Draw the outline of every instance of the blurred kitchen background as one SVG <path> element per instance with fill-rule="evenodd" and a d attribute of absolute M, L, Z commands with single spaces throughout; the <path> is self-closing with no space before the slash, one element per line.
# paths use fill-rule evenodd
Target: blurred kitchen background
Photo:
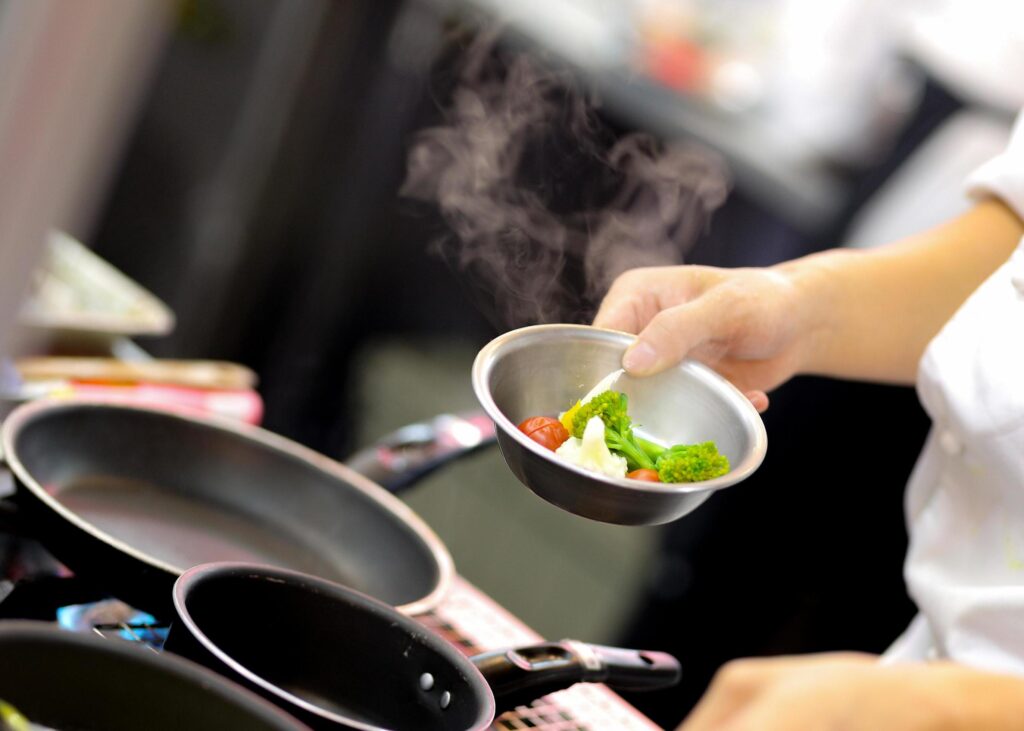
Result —
<path fill-rule="evenodd" d="M 729 198 L 694 229 L 673 260 L 724 266 L 765 265 L 831 246 L 874 246 L 940 221 L 965 208 L 960 183 L 969 171 L 1002 148 L 1024 93 L 1024 18 L 1016 3 L 991 0 L 516 0 L 168 0 L 160 32 L 153 33 L 135 98 L 129 97 L 84 206 L 62 228 L 168 306 L 175 323 L 131 342 L 154 357 L 216 359 L 242 363 L 258 375 L 264 426 L 341 459 L 401 426 L 442 413 L 474 410 L 468 370 L 478 348 L 502 330 L 530 322 L 501 311 L 501 271 L 490 284 L 437 250 L 452 230 L 435 205 L 399 196 L 416 132 L 442 124 L 470 54 L 485 41 L 487 62 L 500 70 L 523 55 L 590 102 L 593 138 L 614 142 L 636 133 L 705 151 L 728 174 Z M 911 389 L 798 379 L 775 394 L 766 418 L 771 449 L 762 471 L 672 526 L 645 530 L 593 523 L 554 509 L 517 484 L 493 447 L 439 470 L 403 496 L 447 542 L 460 572 L 543 635 L 637 644 L 676 652 L 686 670 L 682 689 L 630 699 L 662 725 L 678 722 L 721 662 L 735 656 L 844 648 L 881 651 L 913 613 L 902 585 L 902 487 L 928 426 Z M 579 205 L 581 141 L 554 125 L 554 152 L 533 162 L 535 179 L 550 180 L 550 207 Z M 579 296 L 575 317 L 584 322 L 596 299 L 581 290 L 570 251 L 562 286 Z M 0 34 L 19 6 L 18 0 L 0 1 Z M 108 1 L 102 22 L 114 28 L 122 19 Z M 858 457 L 866 447 L 886 456 L 866 466 Z"/>

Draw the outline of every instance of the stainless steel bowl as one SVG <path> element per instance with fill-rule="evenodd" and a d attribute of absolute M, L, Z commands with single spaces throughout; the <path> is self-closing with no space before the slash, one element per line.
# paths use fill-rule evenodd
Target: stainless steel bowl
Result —
<path fill-rule="evenodd" d="M 601 378 L 620 367 L 622 354 L 635 337 L 625 333 L 575 325 L 539 325 L 504 333 L 482 349 L 474 362 L 472 377 L 475 394 L 497 426 L 498 442 L 507 464 L 518 479 L 540 497 L 572 513 L 600 521 L 628 525 L 652 525 L 670 522 L 694 510 L 716 491 L 742 481 L 756 470 L 764 458 L 768 441 L 762 420 L 747 398 L 726 380 L 704 365 L 689 360 L 662 373 L 642 379 L 623 375 L 614 387 L 629 396 L 629 411 L 640 434 L 668 444 L 714 441 L 729 461 L 732 469 L 721 477 L 698 483 L 671 485 L 607 477 L 567 462 L 525 436 L 516 426 L 529 416 L 556 416 L 586 394 Z"/>

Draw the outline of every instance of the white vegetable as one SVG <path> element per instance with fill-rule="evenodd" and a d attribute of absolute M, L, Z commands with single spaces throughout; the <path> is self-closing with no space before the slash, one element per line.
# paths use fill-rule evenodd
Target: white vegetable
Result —
<path fill-rule="evenodd" d="M 625 477 L 627 470 L 627 463 L 625 458 L 612 453 L 607 447 L 604 437 L 605 426 L 600 417 L 596 416 L 588 421 L 581 440 L 572 436 L 557 449 L 556 453 L 568 461 L 580 467 L 598 472 L 613 477 Z"/>

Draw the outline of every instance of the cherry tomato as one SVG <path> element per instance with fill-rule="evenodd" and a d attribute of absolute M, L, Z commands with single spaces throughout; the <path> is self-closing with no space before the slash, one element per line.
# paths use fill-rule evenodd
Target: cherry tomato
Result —
<path fill-rule="evenodd" d="M 544 416 L 539 416 L 526 419 L 519 425 L 519 429 L 530 438 L 542 446 L 554 451 L 569 438 L 569 433 L 558 419 Z"/>
<path fill-rule="evenodd" d="M 637 480 L 652 482 L 660 482 L 660 479 L 657 470 L 651 469 L 638 469 L 631 472 L 627 473 L 626 477 Z"/>

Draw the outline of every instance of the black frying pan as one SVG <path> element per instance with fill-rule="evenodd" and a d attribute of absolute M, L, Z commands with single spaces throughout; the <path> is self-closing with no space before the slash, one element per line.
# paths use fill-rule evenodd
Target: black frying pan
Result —
<path fill-rule="evenodd" d="M 267 431 L 235 423 L 131 406 L 65 401 L 40 401 L 18 407 L 2 425 L 2 448 L 17 485 L 16 520 L 80 578 L 156 616 L 170 616 L 172 583 L 185 568 L 211 561 L 248 561 L 290 568 L 342 583 L 413 614 L 439 603 L 454 574 L 451 557 L 436 535 L 401 501 L 343 465 Z"/>
<path fill-rule="evenodd" d="M 496 714 L 578 682 L 603 682 L 620 689 L 639 690 L 667 687 L 679 681 L 680 669 L 675 659 L 663 653 L 606 648 L 569 641 L 488 653 L 467 660 L 453 645 L 391 607 L 352 590 L 315 577 L 259 565 L 226 563 L 197 566 L 181 575 L 174 588 L 175 616 L 164 649 L 187 656 L 252 688 L 315 728 L 414 731 L 478 731 L 488 728 Z"/>
<path fill-rule="evenodd" d="M 143 728 L 149 731 L 224 731 L 231 728 L 252 731 L 308 731 L 308 727 L 251 692 L 198 665 L 167 654 L 161 656 L 134 643 L 106 639 L 59 630 L 50 623 L 7 621 L 0 623 L 0 698 L 11 704 L 32 723 L 62 731 L 134 731 Z"/>

